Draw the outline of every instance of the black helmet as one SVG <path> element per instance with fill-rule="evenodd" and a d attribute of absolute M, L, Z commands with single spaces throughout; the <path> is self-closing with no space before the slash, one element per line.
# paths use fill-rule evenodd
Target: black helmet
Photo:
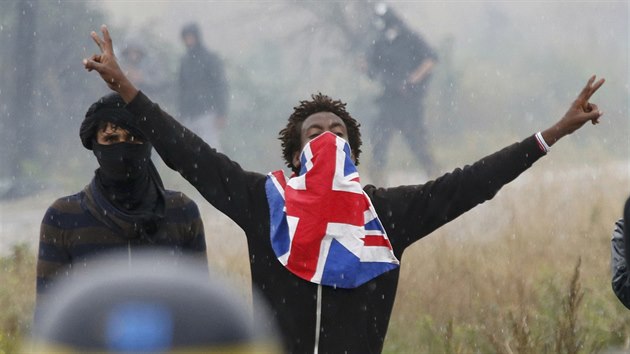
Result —
<path fill-rule="evenodd" d="M 42 354 L 61 349 L 63 353 L 139 353 L 164 353 L 193 350 L 200 353 L 227 352 L 279 352 L 274 332 L 267 331 L 268 327 L 256 326 L 248 313 L 243 297 L 235 293 L 227 283 L 217 280 L 216 275 L 209 276 L 206 266 L 184 259 L 153 252 L 147 253 L 139 252 L 129 262 L 128 255 L 106 258 L 91 265 L 88 269 L 62 281 L 55 285 L 47 300 L 37 312 L 31 344 L 33 353 Z"/>
<path fill-rule="evenodd" d="M 376 16 L 376 25 L 378 29 L 385 30 L 391 28 L 403 26 L 403 22 L 393 10 L 393 9 L 383 2 L 380 2 L 374 5 L 374 13 Z"/>

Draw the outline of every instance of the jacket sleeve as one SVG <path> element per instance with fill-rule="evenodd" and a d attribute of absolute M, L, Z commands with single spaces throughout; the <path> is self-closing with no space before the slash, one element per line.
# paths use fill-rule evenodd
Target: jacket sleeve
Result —
<path fill-rule="evenodd" d="M 184 246 L 184 251 L 202 264 L 208 270 L 208 265 L 207 250 L 203 222 L 199 212 L 198 206 L 191 199 L 188 205 L 188 207 L 191 218 L 189 224 L 189 241 Z"/>
<path fill-rule="evenodd" d="M 624 220 L 621 219 L 616 222 L 611 241 L 611 263 L 612 287 L 615 294 L 622 303 L 630 310 L 630 284 L 628 278 L 627 262 L 625 255 L 624 232 Z"/>
<path fill-rule="evenodd" d="M 384 189 L 366 189 L 397 253 L 401 254 L 406 247 L 479 204 L 491 199 L 506 184 L 513 180 L 545 154 L 539 147 L 534 136 L 530 136 L 521 142 L 513 144 L 470 165 L 457 169 L 423 185 L 406 186 Z"/>
<path fill-rule="evenodd" d="M 49 207 L 43 218 L 40 228 L 40 233 L 38 249 L 38 256 L 36 270 L 36 303 L 39 307 L 45 296 L 51 286 L 55 278 L 66 270 L 72 263 L 70 255 L 66 248 L 63 225 L 59 224 L 63 222 L 63 216 L 61 211 L 55 207 L 60 202 L 58 201 L 50 207 Z"/>
<path fill-rule="evenodd" d="M 225 155 L 218 152 L 207 144 L 198 136 L 183 126 L 156 104 L 150 101 L 141 91 L 126 107 L 134 116 L 134 124 L 147 138 L 167 165 L 178 172 L 201 193 L 204 198 L 220 211 L 228 216 L 243 228 L 249 222 L 252 215 L 252 197 L 255 184 L 264 182 L 265 176 L 260 174 L 246 171 L 238 164 Z"/>

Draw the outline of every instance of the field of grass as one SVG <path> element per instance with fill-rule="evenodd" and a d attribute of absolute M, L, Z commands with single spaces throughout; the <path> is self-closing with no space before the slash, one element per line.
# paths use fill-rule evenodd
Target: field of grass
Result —
<path fill-rule="evenodd" d="M 628 171 L 624 164 L 616 171 L 614 167 L 573 169 L 569 171 L 534 169 L 503 189 L 495 199 L 474 209 L 411 247 L 403 257 L 401 281 L 386 343 L 385 353 L 586 353 L 627 349 L 630 338 L 630 312 L 621 305 L 612 292 L 610 282 L 610 239 L 614 223 L 620 216 L 624 201 L 628 194 Z"/>
<path fill-rule="evenodd" d="M 588 167 L 564 169 L 549 164 L 533 169 L 501 191 L 492 201 L 483 204 L 410 247 L 403 257 L 399 289 L 384 349 L 384 353 L 584 353 L 597 352 L 614 353 L 628 350 L 630 341 L 630 314 L 613 295 L 610 284 L 610 237 L 614 223 L 620 216 L 623 203 L 630 192 L 627 166 Z M 15 247 L 11 255 L 0 259 L 0 354 L 13 353 L 20 338 L 28 330 L 34 297 L 34 250 L 24 247 Z M 200 203 L 209 244 L 217 245 L 209 249 L 209 261 L 219 273 L 229 276 L 248 297 L 249 273 L 244 238 L 239 230 L 226 219 L 217 215 L 206 205 Z M 235 241 L 226 243 L 226 236 Z"/>

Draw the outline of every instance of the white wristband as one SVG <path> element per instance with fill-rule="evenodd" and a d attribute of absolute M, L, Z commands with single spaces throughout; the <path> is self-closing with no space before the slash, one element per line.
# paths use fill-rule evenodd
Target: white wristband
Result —
<path fill-rule="evenodd" d="M 542 135 L 541 132 L 537 132 L 535 135 L 536 138 L 540 148 L 546 153 L 547 152 L 550 150 L 550 146 L 547 144 Z"/>

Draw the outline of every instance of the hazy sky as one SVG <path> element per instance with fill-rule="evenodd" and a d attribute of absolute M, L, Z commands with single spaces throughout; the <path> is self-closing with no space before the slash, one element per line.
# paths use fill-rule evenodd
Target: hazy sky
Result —
<path fill-rule="evenodd" d="M 410 24 L 430 37 L 440 37 L 448 34 L 461 35 L 481 30 L 488 26 L 517 26 L 530 35 L 532 40 L 539 36 L 554 37 L 564 40 L 571 40 L 570 33 L 579 34 L 585 30 L 608 27 L 610 31 L 627 30 L 628 14 L 628 1 L 463 1 L 393 1 L 387 3 L 401 13 Z M 100 1 L 97 3 L 111 14 L 117 24 L 125 23 L 137 27 L 150 24 L 168 40 L 177 41 L 180 27 L 185 23 L 193 20 L 202 23 L 208 43 L 221 43 L 232 36 L 244 35 L 252 37 L 279 34 L 287 29 L 282 24 L 295 16 L 298 11 L 289 7 L 291 1 Z M 221 36 L 211 36 L 212 32 L 220 32 Z M 327 1 L 322 1 L 320 6 L 326 6 Z"/>

